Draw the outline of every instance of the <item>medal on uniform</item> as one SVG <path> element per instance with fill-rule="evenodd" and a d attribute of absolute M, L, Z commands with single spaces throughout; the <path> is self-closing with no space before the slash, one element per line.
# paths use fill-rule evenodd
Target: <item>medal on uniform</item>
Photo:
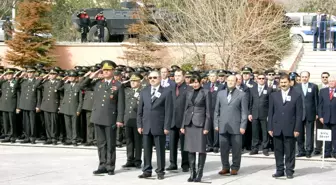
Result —
<path fill-rule="evenodd" d="M 77 96 L 77 93 L 74 93 L 74 96 Z"/>

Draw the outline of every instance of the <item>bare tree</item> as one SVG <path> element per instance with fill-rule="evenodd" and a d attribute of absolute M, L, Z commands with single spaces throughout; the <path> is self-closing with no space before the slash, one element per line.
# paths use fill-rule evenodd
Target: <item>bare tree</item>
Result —
<path fill-rule="evenodd" d="M 169 36 L 170 41 L 180 43 L 186 51 L 192 51 L 200 56 L 206 53 L 206 61 L 226 69 L 238 69 L 244 65 L 248 65 L 258 69 L 263 69 L 269 67 L 273 67 L 277 60 L 281 60 L 282 58 L 290 48 L 291 44 L 289 36 L 289 29 L 283 26 L 284 18 L 284 8 L 272 1 L 260 0 L 180 0 L 177 4 L 177 0 L 165 0 L 165 4 L 172 8 L 175 14 L 176 19 L 165 19 L 165 23 L 160 26 L 164 33 Z M 198 43 L 207 43 L 208 49 L 201 48 Z M 210 58 L 215 59 L 210 62 Z"/>
<path fill-rule="evenodd" d="M 0 3 L 0 18 L 1 18 L 10 11 L 14 4 L 16 4 L 18 0 L 1 0 Z"/>

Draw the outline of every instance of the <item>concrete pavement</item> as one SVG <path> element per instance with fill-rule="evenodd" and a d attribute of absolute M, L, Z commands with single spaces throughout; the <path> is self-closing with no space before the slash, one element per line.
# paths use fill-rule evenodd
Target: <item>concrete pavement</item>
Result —
<path fill-rule="evenodd" d="M 84 185 L 92 185 L 96 184 L 103 185 L 109 185 L 113 184 L 118 185 L 144 184 L 148 185 L 155 184 L 165 185 L 178 184 L 191 184 L 186 181 L 190 173 L 176 172 L 167 172 L 164 180 L 161 181 L 157 180 L 155 175 L 150 179 L 138 179 L 137 176 L 142 173 L 139 169 L 122 169 L 121 165 L 125 164 L 126 160 L 126 153 L 124 149 L 118 149 L 117 154 L 116 175 L 112 176 L 105 175 L 97 176 L 92 175 L 92 171 L 97 168 L 98 161 L 97 152 L 94 148 L 88 149 L 84 149 L 45 147 L 31 147 L 31 145 L 22 146 L 18 144 L 13 145 L 0 145 L 0 185 Z M 279 179 L 275 179 L 270 176 L 275 172 L 275 160 L 271 157 L 267 158 L 261 157 L 253 158 L 243 156 L 241 169 L 238 176 L 220 176 L 216 173 L 221 169 L 221 165 L 219 155 L 210 153 L 207 157 L 203 182 L 209 184 L 225 184 L 236 185 L 240 184 L 273 185 L 284 184 L 288 185 L 293 184 L 298 185 L 302 184 L 307 185 L 317 185 L 321 184 L 326 185 L 331 185 L 336 183 L 336 162 L 326 162 L 324 170 L 320 168 L 322 162 L 311 160 L 297 160 L 296 165 L 296 171 L 294 175 L 294 179 L 288 180 L 285 178 Z M 167 166 L 169 165 L 168 152 L 166 155 Z M 156 167 L 154 153 L 153 158 L 153 167 Z"/>

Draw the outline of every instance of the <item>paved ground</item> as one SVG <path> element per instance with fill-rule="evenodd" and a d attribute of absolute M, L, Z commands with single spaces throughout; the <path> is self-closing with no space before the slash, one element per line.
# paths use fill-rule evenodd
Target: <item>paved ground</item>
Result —
<path fill-rule="evenodd" d="M 126 155 L 124 149 L 118 149 L 117 154 L 117 161 L 116 176 L 110 176 L 107 175 L 97 176 L 92 175 L 92 171 L 97 168 L 97 153 L 94 148 L 84 149 L 68 147 L 63 148 L 47 147 L 32 147 L 29 145 L 23 146 L 17 144 L 13 145 L 0 145 L 0 185 L 84 185 L 92 185 L 96 184 L 103 185 L 109 185 L 113 184 L 118 185 L 129 185 L 134 184 L 139 185 L 143 184 L 150 185 L 187 184 L 188 173 L 176 172 L 168 172 L 164 181 L 159 181 L 155 178 L 144 180 L 136 178 L 142 171 L 134 169 L 122 169 L 120 166 L 126 162 Z M 270 176 L 275 172 L 274 159 L 270 158 L 264 158 L 260 156 L 256 158 L 251 158 L 244 155 L 242 162 L 242 166 L 238 176 L 219 176 L 217 173 L 221 167 L 219 155 L 210 154 L 207 158 L 204 177 L 203 179 L 204 183 L 213 184 L 225 184 L 236 185 L 240 184 L 259 185 L 273 185 L 284 184 L 288 185 L 293 184 L 298 185 L 302 184 L 307 185 L 317 185 L 321 184 L 326 185 L 332 185 L 336 183 L 336 159 L 325 163 L 325 168 L 321 169 L 321 162 L 312 160 L 297 160 L 296 167 L 295 178 L 291 180 L 284 179 L 274 179 Z"/>

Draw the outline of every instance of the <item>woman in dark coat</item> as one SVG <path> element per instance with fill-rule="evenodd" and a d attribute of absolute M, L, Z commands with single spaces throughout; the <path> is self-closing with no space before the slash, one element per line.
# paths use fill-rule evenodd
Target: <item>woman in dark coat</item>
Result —
<path fill-rule="evenodd" d="M 188 182 L 200 182 L 202 178 L 203 174 L 203 170 L 206 158 L 206 136 L 208 133 L 210 125 L 210 113 L 211 103 L 210 105 L 211 96 L 209 91 L 201 87 L 201 77 L 197 75 L 191 78 L 191 84 L 190 84 L 193 88 L 193 90 L 188 92 L 187 95 L 186 105 L 184 113 L 183 123 L 181 128 L 181 132 L 185 135 L 185 146 L 184 150 L 189 152 L 188 156 L 190 168 L 190 177 L 188 178 Z M 199 154 L 198 161 L 198 168 L 196 174 L 196 152 L 200 153 Z"/>

